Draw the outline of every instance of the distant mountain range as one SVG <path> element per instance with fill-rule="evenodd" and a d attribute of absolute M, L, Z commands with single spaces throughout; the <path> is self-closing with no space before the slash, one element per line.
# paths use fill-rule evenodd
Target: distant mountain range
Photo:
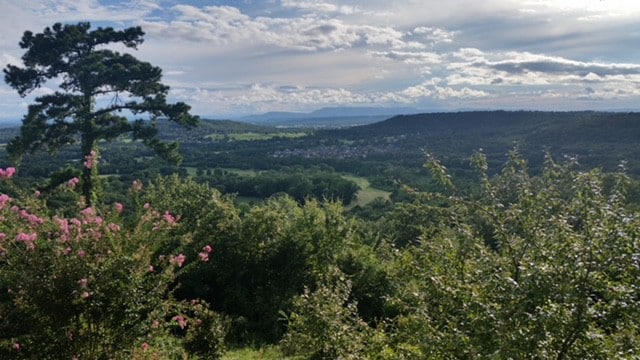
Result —
<path fill-rule="evenodd" d="M 326 107 L 308 113 L 298 112 L 269 112 L 262 114 L 243 116 L 234 120 L 257 124 L 274 126 L 311 127 L 343 127 L 369 124 L 384 120 L 397 115 L 404 114 L 414 114 L 422 112 L 416 108 L 406 107 L 399 108 L 369 107 Z"/>

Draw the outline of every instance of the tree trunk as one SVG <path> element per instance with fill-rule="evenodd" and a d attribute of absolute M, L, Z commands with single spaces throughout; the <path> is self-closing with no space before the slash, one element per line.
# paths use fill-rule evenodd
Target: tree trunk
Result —
<path fill-rule="evenodd" d="M 82 143 L 82 150 L 81 148 L 82 158 L 81 193 L 87 206 L 93 206 L 97 201 L 96 183 L 97 177 L 97 159 L 93 159 L 97 156 L 97 151 L 94 140 L 87 138 Z"/>

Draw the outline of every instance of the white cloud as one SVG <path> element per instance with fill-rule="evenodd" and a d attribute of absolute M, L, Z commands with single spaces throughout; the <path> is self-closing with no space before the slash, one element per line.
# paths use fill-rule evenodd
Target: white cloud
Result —
<path fill-rule="evenodd" d="M 444 30 L 439 28 L 421 26 L 414 29 L 413 33 L 423 36 L 426 40 L 435 43 L 452 43 L 454 40 L 456 32 Z"/>
<path fill-rule="evenodd" d="M 442 55 L 432 52 L 391 51 L 372 51 L 368 53 L 372 56 L 384 58 L 397 61 L 401 61 L 407 64 L 417 65 L 434 64 L 440 64 L 443 60 Z"/>
<path fill-rule="evenodd" d="M 54 19 L 54 21 L 68 22 L 73 21 L 131 21 L 142 18 L 154 10 L 162 9 L 157 3 L 150 1 L 138 0 L 116 3 L 109 5 L 103 5 L 99 0 L 52 0 L 48 1 L 36 2 L 32 9 L 42 18 L 50 22 Z"/>
<path fill-rule="evenodd" d="M 5 53 L 0 56 L 0 67 L 4 69 L 7 65 L 11 64 L 12 65 L 18 66 L 22 65 L 22 61 L 18 58 L 17 57 L 12 55 L 12 54 Z"/>
<path fill-rule="evenodd" d="M 466 87 L 458 88 L 454 88 L 446 86 L 440 86 L 434 85 L 432 81 L 428 81 L 419 85 L 409 87 L 399 93 L 399 94 L 408 98 L 421 98 L 430 97 L 442 100 L 454 98 L 473 98 L 489 96 L 489 93 L 481 90 L 476 90 Z"/>
<path fill-rule="evenodd" d="M 281 5 L 286 8 L 292 8 L 300 10 L 309 12 L 330 13 L 336 13 L 340 14 L 349 15 L 353 14 L 357 11 L 357 7 L 353 6 L 345 5 L 338 5 L 331 3 L 319 1 L 306 1 L 286 0 L 282 0 Z"/>
<path fill-rule="evenodd" d="M 151 36 L 168 40 L 182 40 L 208 43 L 215 45 L 243 44 L 245 46 L 252 46 L 258 44 L 273 46 L 284 49 L 307 51 L 346 49 L 358 46 L 366 46 L 371 48 L 412 49 L 424 49 L 427 43 L 450 41 L 451 33 L 440 29 L 431 28 L 427 31 L 423 29 L 418 31 L 423 38 L 423 42 L 410 38 L 412 34 L 397 30 L 392 27 L 348 22 L 341 19 L 309 16 L 287 18 L 281 17 L 251 17 L 242 13 L 240 9 L 229 6 L 208 6 L 203 8 L 187 5 L 177 5 L 172 8 L 177 14 L 174 21 L 143 20 L 139 22 Z M 325 3 L 313 3 L 325 7 Z"/>

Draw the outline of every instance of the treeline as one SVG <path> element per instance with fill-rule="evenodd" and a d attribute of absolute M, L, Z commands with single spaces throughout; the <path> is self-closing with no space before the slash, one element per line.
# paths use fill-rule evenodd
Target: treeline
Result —
<path fill-rule="evenodd" d="M 303 202 L 310 198 L 338 201 L 346 205 L 353 201 L 360 189 L 357 184 L 326 168 L 313 170 L 295 169 L 282 169 L 278 171 L 267 171 L 259 172 L 253 176 L 243 176 L 228 170 L 218 169 L 197 170 L 196 180 L 208 184 L 224 193 L 235 193 L 241 196 L 264 199 L 280 193 L 289 195 L 299 202 Z"/>

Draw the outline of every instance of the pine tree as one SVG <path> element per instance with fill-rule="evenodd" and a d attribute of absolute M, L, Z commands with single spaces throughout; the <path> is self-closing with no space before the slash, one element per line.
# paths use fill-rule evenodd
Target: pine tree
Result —
<path fill-rule="evenodd" d="M 26 30 L 19 45 L 26 51 L 22 57 L 24 66 L 9 65 L 4 69 L 5 81 L 23 97 L 40 87 L 48 81 L 58 84 L 59 90 L 53 93 L 36 97 L 23 119 L 20 135 L 8 144 L 8 152 L 18 160 L 22 154 L 42 149 L 52 152 L 65 145 L 80 141 L 82 174 L 81 178 L 82 194 L 89 205 L 96 201 L 95 182 L 98 172 L 95 160 L 99 153 L 98 144 L 99 140 L 112 140 L 123 134 L 131 134 L 134 140 L 140 140 L 163 158 L 177 162 L 181 161 L 176 143 L 162 143 L 157 136 L 156 121 L 162 119 L 173 121 L 188 128 L 196 126 L 199 119 L 189 113 L 190 106 L 182 102 L 167 104 L 168 86 L 161 83 L 162 70 L 129 54 L 110 50 L 108 45 L 119 44 L 134 50 L 143 42 L 144 33 L 140 27 L 133 27 L 123 30 L 115 30 L 111 28 L 98 28 L 92 31 L 90 23 L 82 22 L 74 25 L 63 25 L 58 23 L 38 34 Z"/>

